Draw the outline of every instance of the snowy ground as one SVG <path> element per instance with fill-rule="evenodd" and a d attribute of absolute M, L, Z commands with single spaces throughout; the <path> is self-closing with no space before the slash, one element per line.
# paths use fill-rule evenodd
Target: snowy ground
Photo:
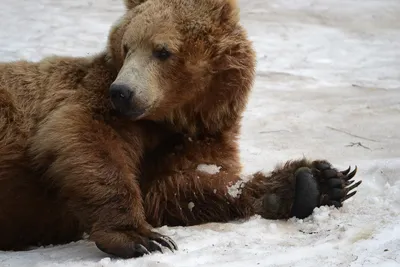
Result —
<path fill-rule="evenodd" d="M 243 162 L 246 173 L 261 169 L 269 170 L 278 162 L 303 156 L 315 158 L 324 157 L 341 167 L 358 164 L 359 176 L 364 181 L 357 195 L 340 210 L 320 208 L 307 220 L 269 221 L 255 217 L 248 221 L 225 224 L 211 224 L 188 228 L 160 228 L 161 232 L 170 235 L 181 247 L 177 253 L 156 254 L 142 258 L 124 261 L 111 259 L 97 250 L 94 245 L 83 241 L 62 246 L 42 248 L 26 252 L 0 253 L 0 267 L 15 266 L 145 266 L 158 267 L 181 266 L 230 266 L 400 266 L 400 25 L 400 0 L 241 0 L 242 20 L 256 46 L 258 54 L 258 73 L 254 92 L 245 115 L 241 144 Z M 7 61 L 21 58 L 35 60 L 53 53 L 67 55 L 84 56 L 104 48 L 108 28 L 123 11 L 121 0 L 48 0 L 26 1 L 0 0 L 0 7 L 0 61 Z"/>

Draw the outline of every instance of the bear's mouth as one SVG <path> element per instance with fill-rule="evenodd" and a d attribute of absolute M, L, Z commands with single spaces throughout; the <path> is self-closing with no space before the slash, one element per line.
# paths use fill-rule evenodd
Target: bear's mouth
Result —
<path fill-rule="evenodd" d="M 137 120 L 141 119 L 147 115 L 149 110 L 151 109 L 152 105 L 147 106 L 147 107 L 135 110 L 129 109 L 122 109 L 115 107 L 115 106 L 112 102 L 112 114 L 116 116 L 124 118 L 128 118 L 132 120 Z"/>

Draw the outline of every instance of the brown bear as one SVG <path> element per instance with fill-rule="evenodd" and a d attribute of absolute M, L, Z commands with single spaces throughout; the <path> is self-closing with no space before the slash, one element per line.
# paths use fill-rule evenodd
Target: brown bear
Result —
<path fill-rule="evenodd" d="M 171 239 L 151 229 L 162 225 L 185 226 L 211 222 L 225 222 L 258 214 L 268 219 L 286 219 L 293 216 L 304 218 L 311 214 L 314 208 L 323 205 L 341 206 L 343 201 L 353 196 L 360 182 L 352 184 L 355 171 L 338 171 L 325 160 L 312 161 L 305 159 L 290 161 L 268 174 L 256 173 L 247 182 L 240 179 L 241 168 L 237 141 L 242 113 L 245 108 L 255 75 L 255 53 L 243 27 L 239 23 L 238 8 L 233 0 L 125 0 L 127 11 L 110 32 L 108 49 L 90 58 L 50 57 L 36 63 L 23 61 L 0 64 L 0 250 L 19 250 L 37 245 L 60 244 L 80 239 L 85 231 L 101 251 L 120 257 L 137 257 L 167 247 L 173 250 L 178 248 Z"/>

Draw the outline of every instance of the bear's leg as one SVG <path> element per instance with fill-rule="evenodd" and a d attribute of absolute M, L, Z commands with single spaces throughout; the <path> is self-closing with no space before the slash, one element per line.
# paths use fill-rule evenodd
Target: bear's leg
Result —
<path fill-rule="evenodd" d="M 39 126 L 37 134 L 32 141 L 31 152 L 39 169 L 43 168 L 49 185 L 55 186 L 59 193 L 61 198 L 66 199 L 69 210 L 73 213 L 89 234 L 91 240 L 95 241 L 98 248 L 107 253 L 125 258 L 141 256 L 152 251 L 159 251 L 163 245 L 173 250 L 176 246 L 172 240 L 153 231 L 145 219 L 140 189 L 136 180 L 137 166 L 142 148 L 142 144 L 139 139 L 140 129 L 129 129 L 131 138 L 130 143 L 126 143 L 113 129 L 102 121 L 94 120 L 90 111 L 77 105 L 65 106 L 54 112 Z"/>
<path fill-rule="evenodd" d="M 29 158 L 26 157 L 27 139 L 28 135 L 26 131 L 26 126 L 23 115 L 19 109 L 13 104 L 13 100 L 11 96 L 7 91 L 0 89 L 0 237 L 0 250 L 21 250 L 26 249 L 30 246 L 67 243 L 81 238 L 83 233 L 80 229 L 73 216 L 66 211 L 64 203 L 53 197 L 51 193 L 46 190 L 40 182 L 38 173 L 29 168 Z"/>
<path fill-rule="evenodd" d="M 235 174 L 227 172 L 221 172 L 212 175 L 200 173 L 196 170 L 187 170 L 170 174 L 155 180 L 144 191 L 144 204 L 147 220 L 154 226 L 168 225 L 172 226 L 181 225 L 193 225 L 210 222 L 225 222 L 236 219 L 247 218 L 255 214 L 259 214 L 263 217 L 269 219 L 286 219 L 294 216 L 301 218 L 309 216 L 315 207 L 323 205 L 333 205 L 339 208 L 344 201 L 355 194 L 352 190 L 358 186 L 361 182 L 351 185 L 355 171 L 349 173 L 349 171 L 340 172 L 335 169 L 326 161 L 318 161 L 310 162 L 305 160 L 287 162 L 283 167 L 275 169 L 269 176 L 259 173 L 254 174 L 252 179 L 246 183 L 241 181 Z"/>
<path fill-rule="evenodd" d="M 243 189 L 243 193 L 242 198 L 251 200 L 256 213 L 267 219 L 284 219 L 292 217 L 304 218 L 310 215 L 316 207 L 327 205 L 341 207 L 343 202 L 353 196 L 357 191 L 351 191 L 361 185 L 361 181 L 353 184 L 354 180 L 352 180 L 356 173 L 356 169 L 350 173 L 350 169 L 343 171 L 339 171 L 333 167 L 329 162 L 323 160 L 313 161 L 304 160 L 291 161 L 287 162 L 284 166 L 276 168 L 270 175 L 265 175 L 261 173 L 257 173 L 253 175 L 253 179 L 246 183 Z"/>
<path fill-rule="evenodd" d="M 167 172 L 164 176 L 161 172 L 150 184 L 146 184 L 143 189 L 144 199 L 144 206 L 147 220 L 152 226 L 157 227 L 164 225 L 175 226 L 188 226 L 211 222 L 227 222 L 236 219 L 247 218 L 255 214 L 251 198 L 242 199 L 238 198 L 238 190 L 235 189 L 236 182 L 239 182 L 239 177 L 233 173 L 222 171 L 215 173 L 208 173 L 199 171 L 195 168 L 182 171 Z"/>

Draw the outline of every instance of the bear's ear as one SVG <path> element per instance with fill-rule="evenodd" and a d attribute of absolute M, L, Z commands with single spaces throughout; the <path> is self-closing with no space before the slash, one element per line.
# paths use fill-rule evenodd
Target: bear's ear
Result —
<path fill-rule="evenodd" d="M 147 0 L 124 0 L 126 8 L 129 9 L 131 9 L 146 1 Z"/>
<path fill-rule="evenodd" d="M 218 0 L 221 4 L 221 8 L 219 10 L 219 19 L 222 25 L 223 24 L 228 22 L 233 23 L 238 23 L 239 21 L 239 8 L 236 0 Z"/>

